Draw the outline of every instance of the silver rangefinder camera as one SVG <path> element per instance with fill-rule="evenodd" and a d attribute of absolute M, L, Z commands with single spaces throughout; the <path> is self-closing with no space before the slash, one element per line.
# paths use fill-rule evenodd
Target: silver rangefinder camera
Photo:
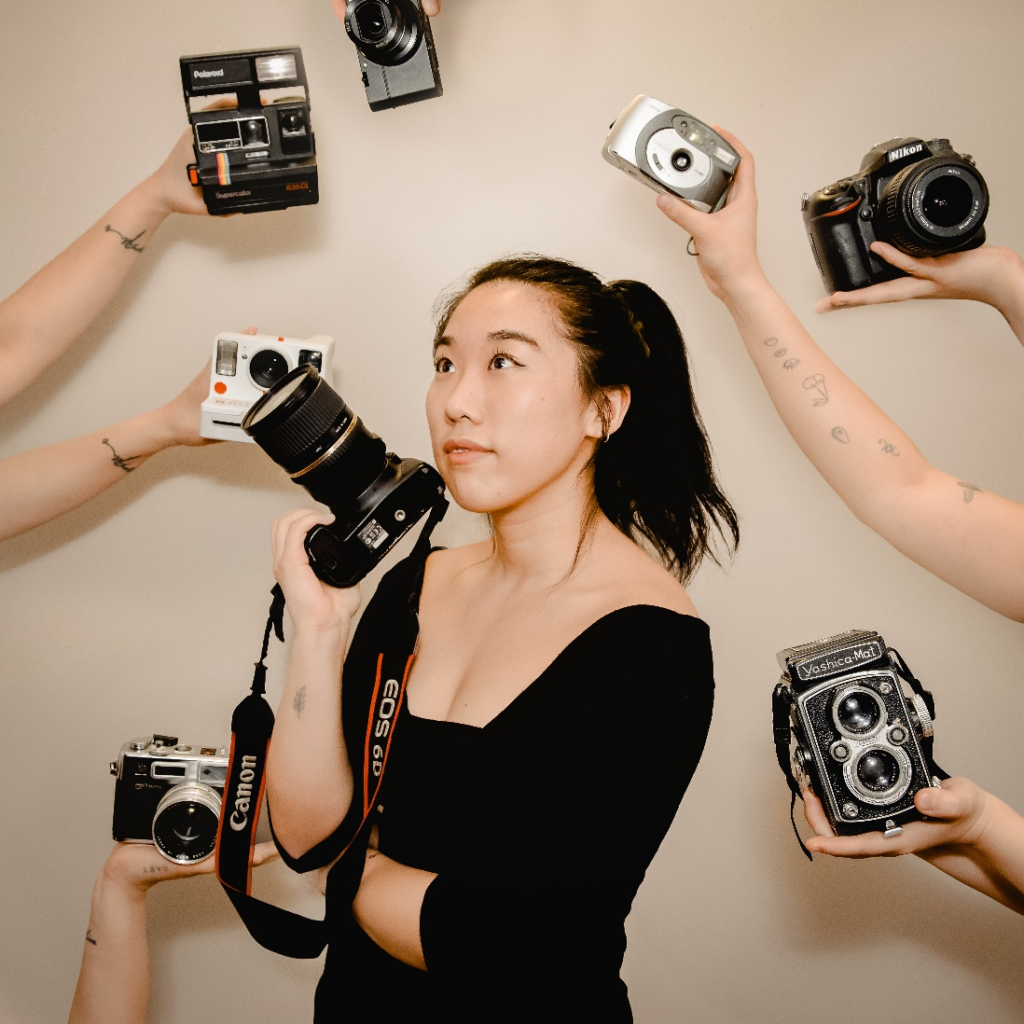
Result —
<path fill-rule="evenodd" d="M 205 438 L 253 442 L 240 425 L 252 405 L 290 372 L 300 366 L 312 365 L 329 384 L 333 382 L 332 364 L 334 348 L 333 337 L 319 335 L 304 340 L 275 336 L 223 332 L 215 336 L 211 371 L 210 394 L 201 407 L 200 435 Z"/>
<path fill-rule="evenodd" d="M 127 741 L 122 747 L 115 762 L 110 762 L 110 773 L 116 777 L 112 834 L 116 842 L 152 843 L 167 860 L 182 864 L 196 863 L 211 855 L 215 849 L 222 798 L 227 776 L 228 754 L 226 747 L 198 746 L 182 743 L 174 736 L 155 734 Z"/>
<path fill-rule="evenodd" d="M 602 152 L 605 160 L 654 190 L 674 194 L 702 212 L 714 212 L 724 204 L 740 159 L 734 148 L 710 127 L 692 115 L 646 95 L 638 95 L 612 124 Z"/>
<path fill-rule="evenodd" d="M 777 757 L 794 793 L 809 785 L 819 797 L 834 831 L 841 836 L 881 830 L 888 836 L 902 833 L 902 823 L 923 817 L 914 805 L 914 795 L 922 788 L 939 785 L 938 777 L 943 774 L 932 762 L 934 702 L 894 649 L 888 647 L 877 631 L 851 630 L 813 642 L 785 649 L 776 655 L 783 674 L 773 693 L 773 714 Z"/>

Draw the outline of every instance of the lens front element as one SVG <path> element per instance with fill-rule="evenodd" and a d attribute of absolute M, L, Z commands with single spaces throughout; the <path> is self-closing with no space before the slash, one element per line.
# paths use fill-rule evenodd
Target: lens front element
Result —
<path fill-rule="evenodd" d="M 218 793 L 208 786 L 200 784 L 183 784 L 170 788 L 158 804 L 154 817 L 152 835 L 155 846 L 164 857 L 174 862 L 185 864 L 201 861 L 213 853 L 215 848 L 221 801 Z"/>
<path fill-rule="evenodd" d="M 273 349 L 261 349 L 251 357 L 249 365 L 249 373 L 252 380 L 257 386 L 263 389 L 269 389 L 286 375 L 289 369 L 288 362 L 284 354 Z"/>
<path fill-rule="evenodd" d="M 853 739 L 864 739 L 872 735 L 886 720 L 886 713 L 881 698 L 872 691 L 860 685 L 843 689 L 837 696 L 832 709 L 834 723 L 842 734 Z"/>

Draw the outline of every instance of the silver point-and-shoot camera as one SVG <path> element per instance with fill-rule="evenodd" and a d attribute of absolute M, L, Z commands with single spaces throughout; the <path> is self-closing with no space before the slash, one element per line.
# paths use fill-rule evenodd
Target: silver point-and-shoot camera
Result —
<path fill-rule="evenodd" d="M 155 734 L 128 741 L 123 745 L 116 761 L 110 763 L 110 773 L 116 777 L 112 833 L 115 841 L 153 844 L 166 859 L 181 864 L 195 863 L 211 855 L 215 849 L 222 796 L 227 777 L 228 753 L 226 747 L 198 746 L 182 743 L 174 736 Z"/>
<path fill-rule="evenodd" d="M 613 122 L 602 151 L 605 160 L 654 190 L 674 194 L 702 212 L 713 212 L 724 204 L 740 159 L 734 148 L 713 129 L 692 115 L 646 95 L 638 95 Z"/>
<path fill-rule="evenodd" d="M 783 674 L 772 696 L 777 760 L 794 792 L 809 786 L 819 797 L 835 833 L 849 835 L 880 830 L 891 836 L 901 833 L 903 823 L 923 817 L 914 805 L 914 795 L 922 788 L 940 785 L 931 755 L 934 703 L 897 653 L 875 631 L 853 630 L 781 651 L 776 655 Z"/>

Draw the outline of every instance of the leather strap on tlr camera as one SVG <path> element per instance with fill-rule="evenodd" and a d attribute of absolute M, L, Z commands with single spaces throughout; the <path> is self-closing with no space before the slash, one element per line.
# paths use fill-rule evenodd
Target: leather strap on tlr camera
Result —
<path fill-rule="evenodd" d="M 216 872 L 219 881 L 253 938 L 268 950 L 296 958 L 315 958 L 324 950 L 328 936 L 326 924 L 265 902 L 251 896 L 251 878 L 256 828 L 266 780 L 266 763 L 275 716 L 265 698 L 266 664 L 271 632 L 283 641 L 284 595 L 279 585 L 275 585 L 260 657 L 255 669 L 251 691 L 234 710 L 228 772 L 222 803 L 216 847 Z M 360 881 L 370 830 L 371 813 L 376 804 L 418 636 L 418 596 L 432 531 L 448 507 L 443 497 L 432 507 L 411 555 L 384 578 L 363 618 L 370 616 L 372 604 L 381 599 L 389 609 L 386 630 L 382 631 L 375 679 L 345 679 L 346 706 L 367 706 L 367 727 L 362 758 L 361 797 L 337 831 L 320 846 L 331 845 L 330 854 L 322 864 L 337 857 L 345 869 L 347 888 L 354 894 Z M 318 853 L 319 846 L 299 861 Z"/>

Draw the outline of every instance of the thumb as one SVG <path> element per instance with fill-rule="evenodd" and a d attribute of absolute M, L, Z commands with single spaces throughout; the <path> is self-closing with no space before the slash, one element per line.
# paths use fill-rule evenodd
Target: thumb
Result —
<path fill-rule="evenodd" d="M 698 211 L 683 200 L 669 193 L 662 193 L 657 198 L 657 206 L 667 217 L 694 237 L 702 222 L 702 218 L 709 216 Z"/>
<path fill-rule="evenodd" d="M 873 252 L 892 265 L 913 275 L 917 276 L 920 265 L 918 260 L 904 253 L 895 247 L 887 243 L 876 241 L 870 247 Z"/>

